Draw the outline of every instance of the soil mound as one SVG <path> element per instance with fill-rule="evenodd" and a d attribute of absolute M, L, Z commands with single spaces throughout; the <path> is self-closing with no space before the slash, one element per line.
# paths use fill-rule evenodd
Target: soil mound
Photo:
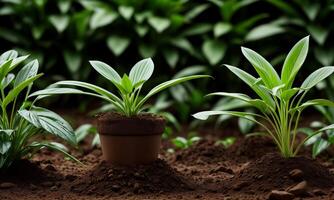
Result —
<path fill-rule="evenodd" d="M 198 142 L 198 143 L 187 149 L 181 150 L 172 155 L 172 162 L 182 163 L 188 165 L 199 164 L 203 164 L 203 165 L 220 162 L 226 160 L 227 156 L 228 156 L 226 151 L 223 147 L 222 145 L 217 145 L 216 146 L 215 141 L 209 140 L 202 140 Z"/>
<path fill-rule="evenodd" d="M 0 181 L 15 181 L 13 182 L 19 181 L 17 182 L 26 181 L 33 181 L 38 182 L 50 179 L 50 178 L 55 179 L 60 176 L 58 175 L 57 175 L 55 171 L 49 170 L 43 170 L 40 164 L 40 162 L 32 162 L 28 160 L 18 160 L 17 162 L 13 163 L 13 165 L 9 168 L 0 172 Z"/>
<path fill-rule="evenodd" d="M 334 176 L 329 173 L 328 169 L 318 163 L 314 160 L 304 157 L 299 157 L 286 159 L 275 153 L 270 153 L 248 164 L 230 181 L 234 182 L 230 184 L 233 188 L 231 189 L 249 192 L 268 192 L 274 190 L 287 190 L 292 187 L 301 182 L 306 181 L 308 189 L 319 189 L 326 190 L 334 187 Z"/>
<path fill-rule="evenodd" d="M 178 172 L 172 168 L 162 160 L 158 160 L 153 163 L 148 165 L 140 165 L 132 167 L 128 167 L 112 166 L 103 161 L 92 170 L 87 173 L 81 178 L 76 180 L 71 187 L 72 191 L 82 194 L 91 195 L 126 195 L 155 193 L 176 192 L 192 190 L 192 184 Z"/>

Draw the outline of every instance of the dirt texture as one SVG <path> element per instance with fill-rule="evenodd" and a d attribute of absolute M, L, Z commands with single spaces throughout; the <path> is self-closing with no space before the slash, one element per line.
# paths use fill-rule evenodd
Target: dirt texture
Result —
<path fill-rule="evenodd" d="M 102 161 L 101 151 L 97 149 L 92 149 L 83 144 L 84 150 L 80 151 L 72 150 L 72 154 L 78 157 L 84 164 L 83 165 L 66 160 L 59 154 L 45 150 L 40 151 L 31 161 L 24 160 L 17 163 L 8 171 L 0 173 L 0 200 L 31 200 L 35 199 L 58 200 L 71 200 L 142 199 L 223 199 L 227 200 L 284 199 L 303 199 L 316 200 L 321 199 L 334 200 L 334 163 L 323 156 L 315 160 L 309 158 L 310 152 L 306 149 L 298 157 L 289 159 L 283 158 L 278 154 L 276 148 L 270 140 L 262 137 L 253 137 L 249 138 L 239 138 L 235 144 L 228 149 L 216 144 L 214 139 L 205 139 L 186 150 L 180 150 L 173 154 L 167 153 L 166 148 L 162 147 L 159 159 L 152 164 L 129 167 L 112 166 Z"/>

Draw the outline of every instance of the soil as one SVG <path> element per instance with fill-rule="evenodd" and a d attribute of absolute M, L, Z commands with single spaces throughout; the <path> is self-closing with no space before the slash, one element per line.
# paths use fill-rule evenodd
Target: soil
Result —
<path fill-rule="evenodd" d="M 98 130 L 100 134 L 107 135 L 118 135 L 122 136 L 127 135 L 158 135 L 162 134 L 164 129 L 165 124 L 165 120 L 162 116 L 155 115 L 148 113 L 135 116 L 128 117 L 115 112 L 110 112 L 108 113 L 102 114 L 98 116 L 96 121 Z"/>
<path fill-rule="evenodd" d="M 63 158 L 60 154 L 44 150 L 40 151 L 31 161 L 23 160 L 17 163 L 8 172 L 0 174 L 0 200 L 24 199 L 29 200 L 35 199 L 58 200 L 66 199 L 71 200 L 141 199 L 227 199 L 232 200 L 236 199 L 243 200 L 266 199 L 307 199 L 314 200 L 321 199 L 334 200 L 334 163 L 326 158 L 331 154 L 326 152 L 318 159 L 309 159 L 310 151 L 305 149 L 299 157 L 289 159 L 283 158 L 278 154 L 275 146 L 269 139 L 262 137 L 240 137 L 234 145 L 227 149 L 215 144 L 215 140 L 210 135 L 209 139 L 203 139 L 194 146 L 184 150 L 179 150 L 172 154 L 167 152 L 167 145 L 163 145 L 158 160 L 151 164 L 132 167 L 111 166 L 103 161 L 100 149 L 93 149 L 88 147 L 88 140 L 83 145 L 84 151 L 72 150 L 72 154 L 78 157 L 85 165 L 74 163 Z"/>

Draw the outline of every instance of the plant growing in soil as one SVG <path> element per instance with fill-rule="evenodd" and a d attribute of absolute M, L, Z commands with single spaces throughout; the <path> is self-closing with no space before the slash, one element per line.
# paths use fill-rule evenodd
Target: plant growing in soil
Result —
<path fill-rule="evenodd" d="M 252 65 L 259 76 L 257 78 L 239 68 L 229 65 L 225 65 L 228 69 L 248 85 L 260 98 L 252 98 L 246 94 L 219 92 L 209 94 L 209 96 L 217 95 L 218 96 L 226 96 L 242 100 L 258 110 L 260 113 L 256 113 L 233 111 L 205 111 L 194 114 L 194 118 L 205 120 L 210 116 L 215 115 L 229 115 L 243 118 L 255 122 L 265 130 L 265 134 L 269 135 L 274 141 L 283 157 L 292 157 L 296 155 L 301 147 L 308 139 L 317 134 L 326 130 L 333 129 L 334 125 L 327 126 L 315 132 L 297 144 L 296 136 L 301 114 L 304 109 L 310 106 L 318 105 L 327 106 L 334 106 L 334 103 L 325 99 L 316 99 L 303 101 L 305 96 L 312 87 L 329 76 L 334 72 L 334 66 L 329 66 L 323 67 L 318 69 L 309 75 L 299 87 L 293 87 L 294 80 L 297 74 L 305 60 L 307 55 L 309 43 L 309 37 L 307 36 L 299 41 L 291 50 L 285 59 L 280 77 L 270 63 L 264 58 L 253 50 L 242 47 L 242 53 Z"/>
<path fill-rule="evenodd" d="M 142 87 L 147 80 L 152 76 L 154 68 L 153 62 L 149 57 L 136 63 L 131 70 L 129 75 L 125 74 L 121 77 L 112 67 L 100 61 L 92 61 L 90 62 L 94 69 L 113 84 L 117 89 L 119 96 L 101 87 L 92 84 L 79 81 L 61 81 L 42 91 L 36 93 L 33 95 L 68 94 L 72 93 L 89 95 L 100 98 L 108 102 L 116 109 L 117 113 L 108 113 L 98 116 L 97 125 L 104 157 L 107 161 L 113 164 L 130 165 L 153 162 L 157 157 L 160 147 L 160 142 L 161 136 L 165 128 L 165 121 L 163 117 L 156 115 L 144 113 L 145 103 L 154 95 L 165 89 L 183 82 L 194 79 L 211 77 L 207 75 L 196 75 L 186 76 L 170 80 L 160 84 L 153 88 L 143 97 L 140 96 Z M 84 90 L 72 88 L 73 86 Z"/>
<path fill-rule="evenodd" d="M 76 138 L 70 125 L 65 120 L 55 113 L 44 108 L 35 106 L 36 101 L 41 97 L 33 99 L 29 95 L 34 82 L 44 74 L 37 74 L 39 66 L 37 60 L 31 61 L 24 66 L 22 64 L 29 56 L 23 56 L 19 57 L 16 51 L 11 50 L 4 53 L 0 56 L 0 103 L 1 107 L 0 114 L 0 169 L 8 168 L 13 162 L 23 157 L 30 157 L 39 150 L 45 147 L 50 149 L 59 151 L 72 159 L 77 160 L 66 152 L 66 147 L 60 143 L 45 141 L 38 141 L 32 138 L 39 136 L 43 136 L 45 132 L 52 134 L 63 139 L 72 145 L 76 145 Z M 14 72 L 18 66 L 23 66 L 17 73 Z"/>

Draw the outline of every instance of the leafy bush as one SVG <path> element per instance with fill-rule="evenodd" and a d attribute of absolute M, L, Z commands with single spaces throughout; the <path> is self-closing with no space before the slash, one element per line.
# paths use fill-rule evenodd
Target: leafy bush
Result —
<path fill-rule="evenodd" d="M 63 139 L 72 145 L 76 145 L 76 138 L 70 125 L 65 120 L 55 113 L 47 109 L 35 106 L 36 101 L 40 99 L 41 95 L 32 100 L 30 93 L 34 81 L 41 77 L 43 74 L 37 74 L 39 66 L 38 61 L 34 60 L 21 67 L 17 74 L 13 71 L 26 60 L 29 56 L 22 56 L 18 57 L 18 53 L 12 50 L 4 53 L 0 56 L 0 103 L 1 107 L 0 116 L 0 169 L 7 168 L 16 160 L 27 156 L 31 156 L 39 150 L 45 147 L 58 151 L 75 160 L 77 160 L 66 152 L 66 147 L 60 143 L 45 141 L 37 141 L 35 137 L 43 135 L 46 132 Z"/>
<path fill-rule="evenodd" d="M 229 65 L 224 65 L 243 81 L 261 98 L 259 99 L 254 99 L 245 94 L 239 93 L 232 93 L 220 92 L 209 94 L 211 95 L 226 96 L 242 100 L 249 104 L 250 106 L 255 108 L 261 112 L 257 114 L 247 112 L 229 111 L 205 111 L 194 114 L 194 118 L 204 120 L 213 115 L 230 115 L 247 119 L 256 123 L 262 127 L 267 135 L 273 139 L 281 153 L 285 157 L 292 157 L 296 155 L 301 147 L 307 140 L 314 135 L 310 135 L 298 144 L 296 144 L 296 135 L 298 131 L 298 125 L 302 111 L 307 107 L 317 105 L 330 106 L 334 106 L 334 102 L 324 99 L 315 99 L 304 102 L 302 101 L 311 88 L 329 76 L 334 72 L 334 67 L 330 66 L 323 67 L 318 69 L 309 75 L 299 87 L 293 87 L 293 83 L 297 74 L 305 60 L 308 51 L 309 41 L 309 37 L 305 37 L 296 44 L 291 50 L 285 60 L 280 77 L 271 64 L 260 55 L 254 51 L 250 49 L 242 47 L 242 53 L 252 65 L 259 76 L 259 79 L 246 72 L 236 67 Z M 330 125 L 315 132 L 314 134 L 334 128 L 334 125 Z"/>

